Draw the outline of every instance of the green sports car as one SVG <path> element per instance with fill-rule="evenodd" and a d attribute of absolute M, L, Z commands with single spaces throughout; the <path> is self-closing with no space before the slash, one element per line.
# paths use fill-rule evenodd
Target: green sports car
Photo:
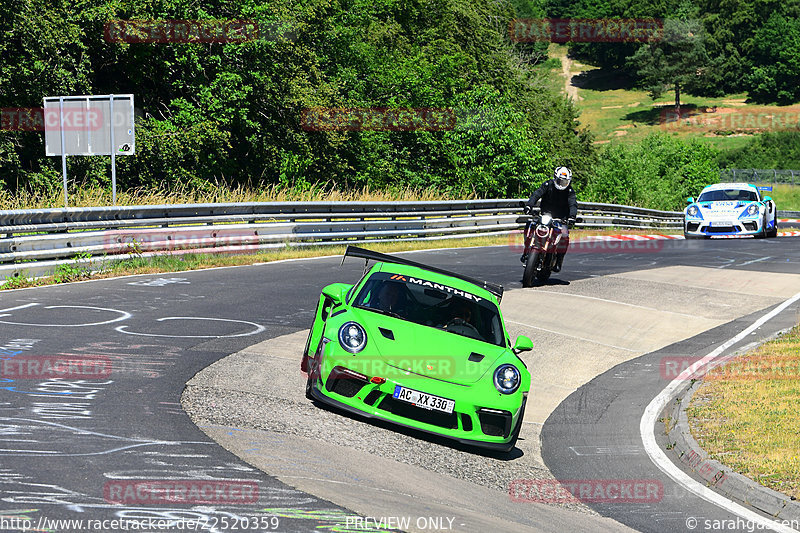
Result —
<path fill-rule="evenodd" d="M 504 289 L 500 286 L 393 256 L 348 246 L 343 259 L 349 256 L 366 258 L 365 274 L 355 285 L 336 283 L 326 286 L 322 291 L 301 363 L 301 369 L 307 376 L 306 397 L 364 416 L 378 418 L 480 447 L 501 451 L 512 451 L 519 435 L 530 384 L 530 374 L 517 353 L 532 349 L 531 339 L 521 336 L 511 345 L 498 305 Z"/>

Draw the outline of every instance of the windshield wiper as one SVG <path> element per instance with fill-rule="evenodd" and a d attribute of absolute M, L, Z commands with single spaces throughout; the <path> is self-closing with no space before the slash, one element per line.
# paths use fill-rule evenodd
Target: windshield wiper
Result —
<path fill-rule="evenodd" d="M 354 306 L 358 308 L 366 310 L 385 315 L 401 319 L 406 320 L 406 318 L 394 312 L 387 310 L 382 309 L 363 306 Z"/>

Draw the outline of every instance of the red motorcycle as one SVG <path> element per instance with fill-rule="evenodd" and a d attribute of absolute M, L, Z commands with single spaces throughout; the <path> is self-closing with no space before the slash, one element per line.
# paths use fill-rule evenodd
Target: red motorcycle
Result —
<path fill-rule="evenodd" d="M 553 217 L 547 213 L 539 215 L 531 214 L 530 210 L 526 205 L 525 212 L 527 216 L 519 218 L 526 221 L 524 232 L 524 248 L 523 261 L 524 265 L 523 282 L 523 287 L 533 287 L 534 279 L 541 283 L 545 282 L 550 276 L 556 264 L 558 252 L 563 252 L 566 242 L 562 242 L 563 235 L 562 228 L 568 222 Z"/>

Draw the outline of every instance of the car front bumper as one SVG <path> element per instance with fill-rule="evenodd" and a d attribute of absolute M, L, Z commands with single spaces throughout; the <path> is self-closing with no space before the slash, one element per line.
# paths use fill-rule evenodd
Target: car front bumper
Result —
<path fill-rule="evenodd" d="M 311 394 L 316 400 L 365 417 L 379 419 L 424 432 L 441 436 L 469 445 L 499 451 L 510 451 L 513 447 L 513 437 L 514 429 L 524 412 L 523 407 L 529 385 L 525 380 L 525 391 L 520 390 L 508 396 L 497 392 L 491 379 L 482 379 L 471 385 L 463 385 L 426 377 L 411 373 L 404 378 L 388 379 L 383 383 L 374 383 L 350 372 L 337 357 L 330 357 L 329 353 L 323 356 L 322 372 L 312 383 Z M 455 401 L 452 414 L 424 408 L 394 398 L 393 393 L 397 385 Z"/>
<path fill-rule="evenodd" d="M 761 219 L 744 219 L 723 223 L 716 221 L 712 221 L 692 219 L 687 219 L 684 224 L 684 233 L 689 236 L 706 237 L 723 236 L 740 235 L 738 236 L 757 235 L 762 232 L 762 223 Z"/>

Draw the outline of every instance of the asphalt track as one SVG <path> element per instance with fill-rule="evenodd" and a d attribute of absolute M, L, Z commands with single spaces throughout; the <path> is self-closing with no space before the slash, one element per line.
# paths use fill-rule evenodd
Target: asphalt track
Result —
<path fill-rule="evenodd" d="M 46 355 L 75 358 L 93 356 L 110 362 L 110 374 L 102 379 L 11 379 L 5 373 L 0 386 L 0 515 L 7 529 L 14 530 L 12 519 L 26 517 L 32 521 L 27 530 L 79 531 L 93 528 L 43 523 L 42 519 L 163 519 L 175 530 L 185 530 L 188 519 L 211 531 L 232 531 L 232 521 L 264 519 L 276 515 L 278 531 L 340 530 L 349 511 L 322 499 L 294 489 L 253 468 L 216 444 L 194 425 L 178 404 L 185 383 L 212 362 L 259 342 L 308 328 L 320 287 L 329 282 L 357 279 L 363 264 L 353 259 L 340 268 L 336 258 L 170 274 L 148 275 L 0 293 L 0 349 L 4 358 Z M 657 469 L 642 451 L 638 430 L 642 411 L 664 384 L 657 371 L 659 358 L 689 350 L 709 351 L 763 314 L 757 311 L 664 349 L 620 365 L 584 385 L 556 407 L 542 428 L 542 457 L 557 479 L 658 479 L 663 483 L 665 498 L 651 504 L 592 505 L 597 512 L 642 531 L 684 531 L 688 516 L 735 520 L 735 516 L 686 493 Z M 799 274 L 800 239 L 781 238 L 770 240 L 667 241 L 656 253 L 618 250 L 569 256 L 563 273 L 542 289 L 552 289 L 592 277 L 686 265 L 743 272 Z M 136 480 L 228 480 L 258 484 L 258 500 L 247 503 L 229 503 L 219 496 L 212 502 L 185 505 L 132 501 L 117 504 L 108 502 L 109 488 Z M 519 288 L 521 269 L 515 250 L 496 247 L 418 253 L 414 259 Z M 796 316 L 796 309 L 760 329 L 759 338 L 787 326 Z M 260 521 L 257 530 L 271 530 Z"/>

